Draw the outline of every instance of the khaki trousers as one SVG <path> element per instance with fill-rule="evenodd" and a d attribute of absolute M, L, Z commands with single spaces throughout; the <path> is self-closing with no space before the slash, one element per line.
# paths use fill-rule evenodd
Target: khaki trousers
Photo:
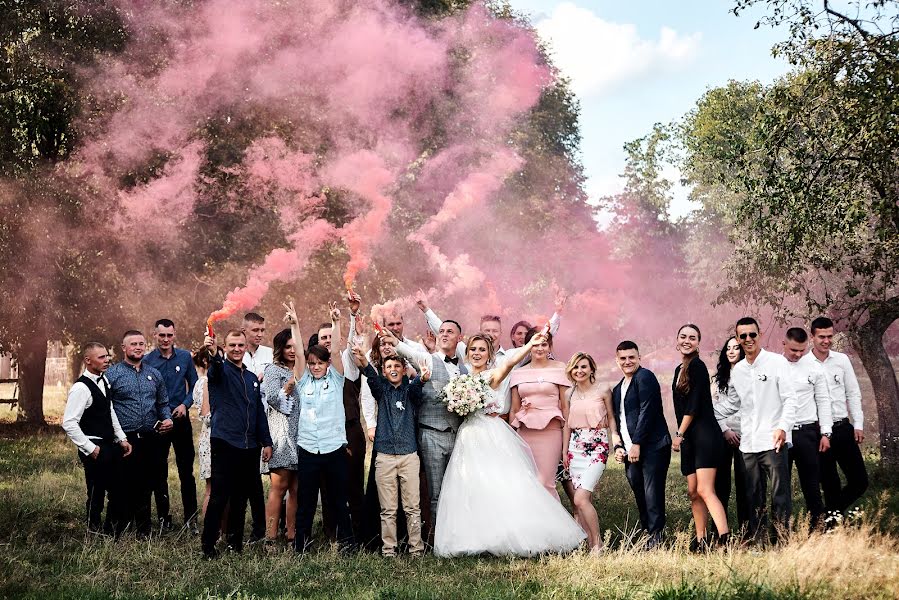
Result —
<path fill-rule="evenodd" d="M 383 555 L 388 556 L 396 555 L 397 533 L 396 518 L 398 507 L 398 498 L 402 497 L 402 503 L 406 518 L 409 539 L 410 553 L 414 555 L 423 553 L 424 549 L 421 533 L 421 525 L 419 481 L 420 461 L 417 453 L 402 455 L 394 455 L 377 453 L 375 467 L 375 477 L 380 505 L 382 548 Z"/>

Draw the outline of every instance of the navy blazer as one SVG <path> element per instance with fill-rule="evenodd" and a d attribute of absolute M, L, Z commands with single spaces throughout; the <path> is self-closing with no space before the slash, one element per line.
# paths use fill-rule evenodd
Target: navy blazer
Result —
<path fill-rule="evenodd" d="M 627 426 L 632 442 L 641 446 L 641 450 L 656 450 L 672 443 L 663 410 L 660 385 L 656 377 L 650 370 L 639 367 L 632 378 L 624 400 L 627 419 Z M 616 423 L 621 423 L 620 407 L 622 379 L 613 389 L 613 409 Z"/>

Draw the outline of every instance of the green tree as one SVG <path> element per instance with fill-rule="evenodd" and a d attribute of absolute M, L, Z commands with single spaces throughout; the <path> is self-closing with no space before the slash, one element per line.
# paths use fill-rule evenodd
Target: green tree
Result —
<path fill-rule="evenodd" d="M 899 168 L 899 43 L 896 27 L 899 17 L 896 2 L 850 3 L 863 18 L 850 18 L 833 10 L 830 4 L 799 0 L 768 0 L 769 24 L 788 24 L 791 38 L 774 49 L 795 64 L 794 72 L 766 88 L 755 83 L 734 83 L 708 92 L 685 120 L 683 139 L 686 151 L 684 172 L 698 187 L 697 198 L 727 216 L 735 249 L 730 266 L 730 284 L 722 294 L 722 299 L 749 299 L 776 307 L 783 316 L 814 316 L 825 312 L 842 321 L 873 385 L 878 411 L 882 460 L 899 465 L 899 387 L 883 343 L 884 332 L 899 316 Z M 736 12 L 763 1 L 738 1 Z M 790 298 L 801 298 L 803 309 L 790 306 Z"/>

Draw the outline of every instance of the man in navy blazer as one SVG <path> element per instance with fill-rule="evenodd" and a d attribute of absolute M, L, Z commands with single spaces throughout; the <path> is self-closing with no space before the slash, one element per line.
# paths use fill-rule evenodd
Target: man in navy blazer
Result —
<path fill-rule="evenodd" d="M 616 360 L 624 376 L 613 390 L 613 410 L 620 434 L 613 439 L 616 460 L 624 463 L 627 478 L 636 499 L 642 527 L 650 536 L 645 548 L 652 549 L 660 544 L 665 523 L 665 489 L 667 473 L 671 456 L 671 440 L 664 416 L 659 382 L 652 372 L 640 366 L 640 356 L 638 346 L 632 341 L 623 341 L 616 347 Z"/>

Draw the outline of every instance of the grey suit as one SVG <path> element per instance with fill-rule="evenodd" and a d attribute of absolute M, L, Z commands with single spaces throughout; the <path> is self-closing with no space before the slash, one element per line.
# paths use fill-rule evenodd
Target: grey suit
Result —
<path fill-rule="evenodd" d="M 450 380 L 450 374 L 445 365 L 443 355 L 435 352 L 432 356 L 432 371 L 430 380 L 423 386 L 423 397 L 418 416 L 419 430 L 419 451 L 429 490 L 432 520 L 436 520 L 438 502 L 444 476 L 453 448 L 457 431 L 462 422 L 462 417 L 448 411 L 445 404 L 436 397 Z M 460 364 L 460 373 L 464 375 L 468 371 Z"/>

